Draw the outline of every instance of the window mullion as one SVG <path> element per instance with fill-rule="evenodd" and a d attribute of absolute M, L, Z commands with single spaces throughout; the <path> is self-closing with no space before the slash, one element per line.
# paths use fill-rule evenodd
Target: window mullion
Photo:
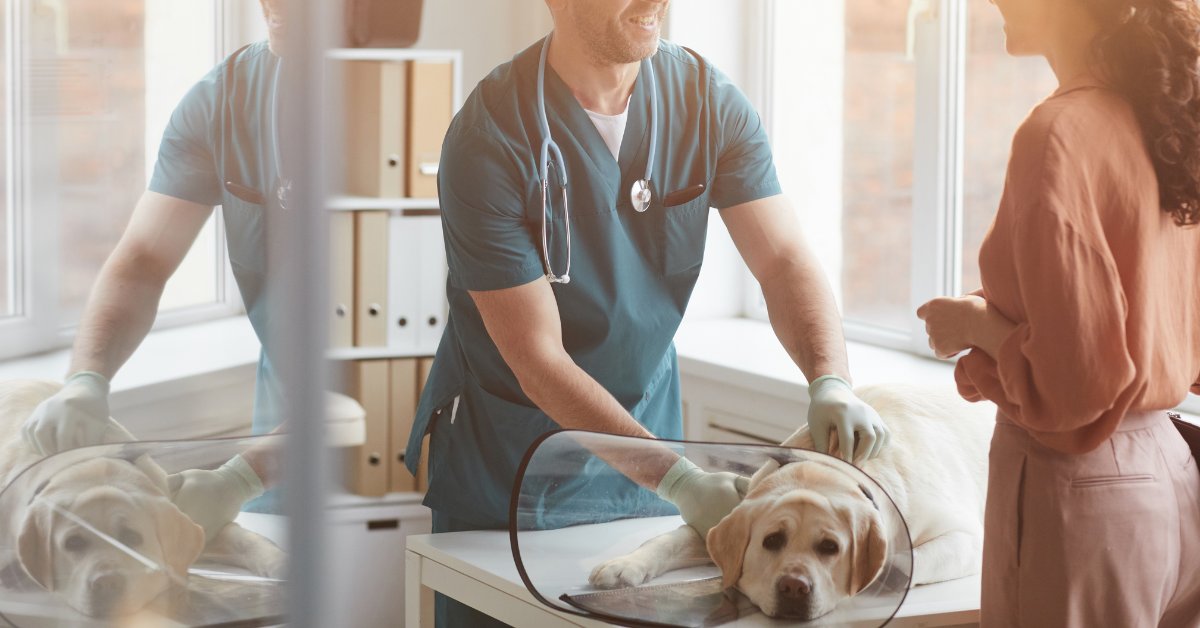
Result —
<path fill-rule="evenodd" d="M 13 278 L 16 315 L 4 329 L 6 356 L 45 350 L 55 345 L 59 316 L 58 283 L 39 279 L 47 276 L 56 277 L 58 272 L 57 204 L 32 211 L 30 189 L 34 178 L 54 171 L 57 166 L 57 150 L 54 141 L 35 145 L 28 140 L 33 121 L 29 106 L 30 90 L 28 86 L 31 66 L 27 54 L 29 46 L 26 3 L 13 1 L 8 3 L 6 43 L 9 62 L 7 83 L 10 128 L 9 145 L 9 209 L 12 219 L 14 273 Z"/>
<path fill-rule="evenodd" d="M 946 45 L 943 50 L 943 77 L 946 103 L 942 124 L 946 134 L 943 146 L 946 155 L 943 192 L 946 204 L 944 208 L 948 225 L 945 233 L 943 286 L 946 295 L 959 295 L 962 290 L 963 194 L 963 161 L 964 149 L 963 136 L 965 112 L 965 80 L 967 24 L 966 18 L 968 9 L 965 0 L 941 0 L 945 7 L 942 23 Z"/>
<path fill-rule="evenodd" d="M 962 43 L 965 37 L 965 4 L 960 0 L 935 0 L 928 4 L 928 9 L 919 13 L 914 24 L 916 73 L 915 142 L 913 195 L 913 228 L 911 294 L 913 309 L 932 298 L 956 292 L 960 283 L 961 271 L 962 159 L 962 68 L 965 52 Z M 912 350 L 930 356 L 923 323 L 914 314 L 911 319 Z"/>

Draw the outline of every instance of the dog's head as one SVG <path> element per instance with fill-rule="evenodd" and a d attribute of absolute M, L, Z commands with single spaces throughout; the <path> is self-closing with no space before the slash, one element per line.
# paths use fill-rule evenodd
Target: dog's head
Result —
<path fill-rule="evenodd" d="M 62 596 L 70 606 L 89 616 L 112 617 L 137 611 L 177 582 L 185 578 L 190 564 L 202 553 L 205 537 L 203 530 L 171 503 L 165 491 L 165 475 L 146 458 L 133 463 L 103 457 L 74 465 L 54 475 L 28 504 L 18 539 L 18 557 L 26 572 L 43 587 Z"/>
<path fill-rule="evenodd" d="M 711 557 L 722 570 L 724 587 L 736 586 L 768 616 L 809 620 L 830 612 L 840 601 L 863 590 L 881 571 L 888 553 L 888 535 L 871 491 L 825 460 L 816 459 L 782 466 L 771 462 L 754 476 L 746 499 L 707 534 L 707 546 Z"/>

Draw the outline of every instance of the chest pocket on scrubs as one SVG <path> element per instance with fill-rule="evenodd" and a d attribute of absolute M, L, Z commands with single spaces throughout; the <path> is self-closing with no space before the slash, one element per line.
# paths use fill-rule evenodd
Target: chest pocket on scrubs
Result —
<path fill-rule="evenodd" d="M 663 273 L 668 276 L 696 269 L 702 262 L 705 245 L 710 207 L 709 202 L 709 194 L 706 192 L 700 196 L 680 205 L 657 208 L 663 214 L 662 246 Z"/>

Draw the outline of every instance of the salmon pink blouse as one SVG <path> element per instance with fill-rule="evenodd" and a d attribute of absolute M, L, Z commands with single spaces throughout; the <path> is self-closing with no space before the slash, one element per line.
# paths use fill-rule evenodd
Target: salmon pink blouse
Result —
<path fill-rule="evenodd" d="M 1067 83 L 1034 109 L 1016 133 L 1000 206 L 979 255 L 984 298 L 1017 326 L 993 357 L 976 348 L 957 363 L 956 378 L 961 394 L 969 400 L 989 399 L 997 404 L 1001 415 L 1029 431 L 1042 444 L 1067 453 L 1089 452 L 1107 439 L 1129 411 L 1169 409 L 1183 400 L 1189 388 L 1200 393 L 1200 228 L 1176 226 L 1170 215 L 1160 209 L 1156 177 L 1132 108 L 1120 95 L 1091 78 Z"/>

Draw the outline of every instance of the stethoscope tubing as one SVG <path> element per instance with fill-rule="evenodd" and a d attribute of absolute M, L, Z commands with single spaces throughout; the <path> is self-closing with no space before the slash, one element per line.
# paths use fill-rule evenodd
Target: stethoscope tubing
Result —
<path fill-rule="evenodd" d="M 568 178 L 566 166 L 559 147 L 552 137 L 545 107 L 545 75 L 548 51 L 553 33 L 549 33 L 544 40 L 539 55 L 537 86 L 537 109 L 539 126 L 543 137 L 539 153 L 538 169 L 541 182 L 542 209 L 541 226 L 543 263 L 547 279 L 552 283 L 570 283 L 571 251 L 570 219 L 567 186 Z M 553 165 L 562 187 L 565 230 L 567 241 L 567 260 L 565 272 L 560 276 L 555 274 L 551 265 L 549 253 L 547 214 L 553 209 L 549 191 L 549 170 Z M 647 208 L 651 194 L 649 184 L 652 179 L 653 167 L 657 149 L 658 110 L 657 87 L 652 63 L 647 60 L 642 63 L 647 73 L 650 96 L 650 139 L 644 178 L 634 183 L 631 200 L 638 212 L 643 212 Z M 646 190 L 646 197 L 639 208 L 635 199 L 637 189 Z"/>

